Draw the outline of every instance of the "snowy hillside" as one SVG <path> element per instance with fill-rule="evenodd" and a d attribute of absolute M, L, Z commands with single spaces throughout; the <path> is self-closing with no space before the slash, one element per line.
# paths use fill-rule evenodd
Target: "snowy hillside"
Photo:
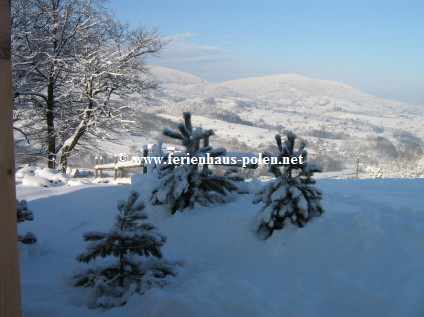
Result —
<path fill-rule="evenodd" d="M 160 80 L 161 82 L 166 84 L 169 83 L 179 84 L 181 85 L 198 84 L 204 82 L 204 80 L 196 76 L 180 71 L 159 66 L 155 66 L 151 68 L 152 75 L 156 78 Z"/>
<path fill-rule="evenodd" d="M 252 195 L 240 195 L 228 205 L 205 208 L 198 207 L 193 210 L 171 216 L 159 207 L 147 206 L 149 220 L 169 238 L 163 250 L 165 258 L 183 262 L 171 284 L 163 288 L 154 288 L 141 295 L 133 295 L 126 306 L 107 310 L 86 308 L 86 290 L 69 286 L 69 278 L 74 270 L 82 266 L 74 257 L 85 249 L 82 234 L 87 231 L 109 229 L 116 213 L 116 200 L 127 197 L 131 189 L 139 191 L 146 202 L 148 194 L 140 180 L 131 186 L 89 185 L 34 188 L 17 185 L 18 199 L 27 199 L 29 208 L 34 212 L 34 221 L 19 224 L 19 232 L 33 231 L 38 237 L 37 245 L 20 245 L 20 256 L 23 312 L 25 317 L 73 317 L 77 316 L 152 317 L 262 317 L 305 316 L 318 317 L 361 316 L 365 317 L 386 316 L 421 317 L 424 313 L 424 248 L 424 217 L 422 192 L 424 188 L 423 180 L 318 180 L 318 186 L 323 190 L 325 214 L 301 229 L 289 225 L 266 241 L 258 239 L 251 229 L 260 206 L 251 204 Z"/>
<path fill-rule="evenodd" d="M 310 78 L 305 76 L 294 74 L 283 74 L 277 75 L 249 78 L 224 82 L 220 84 L 237 91 L 250 98 L 271 101 L 283 101 L 290 100 L 295 101 L 314 97 L 323 100 L 327 97 L 359 103 L 377 103 L 378 99 L 372 96 L 358 90 L 350 86 L 336 81 L 320 80 Z M 393 104 L 396 102 L 387 101 L 388 104 Z M 403 105 L 399 101 L 398 106 Z"/>
<path fill-rule="evenodd" d="M 245 144 L 258 152 L 273 143 L 273 135 L 291 130 L 310 143 L 310 153 L 315 157 L 330 157 L 342 164 L 353 164 L 359 156 L 363 162 L 371 164 L 381 163 L 388 164 L 403 158 L 411 159 L 411 155 L 422 155 L 423 144 L 420 138 L 424 138 L 424 109 L 421 107 L 375 97 L 340 82 L 313 79 L 308 77 L 294 74 L 285 74 L 234 80 L 221 83 L 212 83 L 189 74 L 163 67 L 153 67 L 153 73 L 161 88 L 155 99 L 144 110 L 156 115 L 180 123 L 182 111 L 191 111 L 204 127 L 215 129 L 221 137 L 230 137 L 233 148 L 227 144 L 233 150 Z M 162 127 L 158 127 L 155 134 L 159 136 Z"/>
<path fill-rule="evenodd" d="M 204 80 L 196 76 L 176 70 L 158 66 L 154 66 L 152 69 L 152 74 L 155 79 L 160 82 L 165 95 L 176 97 L 192 98 L 199 97 L 239 97 L 243 95 L 227 87 Z"/>
<path fill-rule="evenodd" d="M 405 160 L 413 160 L 424 153 L 424 145 L 421 139 L 424 135 L 424 108 L 394 101 L 379 99 L 340 82 L 313 79 L 302 75 L 286 74 L 235 80 L 221 83 L 213 83 L 184 72 L 154 65 L 151 70 L 154 77 L 159 83 L 159 89 L 155 97 L 143 103 L 137 94 L 133 96 L 129 102 L 141 107 L 139 114 L 130 117 L 124 131 L 120 125 L 117 129 L 118 133 L 107 132 L 114 141 L 97 141 L 99 150 L 95 154 L 115 154 L 132 150 L 140 151 L 142 146 L 163 137 L 161 133 L 164 128 L 176 128 L 176 124 L 182 120 L 182 111 L 191 111 L 194 116 L 194 125 L 214 129 L 217 134 L 210 140 L 213 147 L 224 147 L 229 151 L 242 151 L 260 152 L 273 146 L 275 133 L 285 134 L 288 130 L 294 132 L 309 143 L 308 149 L 312 159 L 320 163 L 326 172 L 339 171 L 344 167 L 356 164 L 357 158 L 365 165 L 390 164 Z M 87 152 L 77 156 L 86 156 L 84 167 L 91 167 L 93 163 L 93 153 Z M 74 160 L 75 156 L 70 159 L 79 164 L 80 159 Z"/>

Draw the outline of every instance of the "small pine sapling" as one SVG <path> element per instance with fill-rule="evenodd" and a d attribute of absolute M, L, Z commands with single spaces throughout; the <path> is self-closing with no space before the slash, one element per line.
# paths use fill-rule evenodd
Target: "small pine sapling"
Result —
<path fill-rule="evenodd" d="M 245 194 L 249 193 L 248 188 L 246 181 L 246 175 L 237 167 L 232 166 L 232 167 L 227 168 L 224 173 L 224 176 L 228 178 L 228 180 L 232 182 L 235 186 L 236 188 L 236 192 L 239 194 Z"/>
<path fill-rule="evenodd" d="M 227 193 L 237 190 L 232 181 L 225 176 L 213 175 L 213 171 L 207 168 L 199 171 L 198 164 L 191 164 L 191 160 L 188 164 L 173 164 L 170 162 L 162 166 L 163 173 L 159 180 L 159 183 L 152 192 L 151 204 L 156 205 L 166 205 L 170 206 L 171 212 L 181 211 L 187 208 L 192 209 L 196 202 L 203 206 L 208 206 L 215 202 L 221 203 L 225 201 L 225 197 Z M 182 159 L 197 159 L 209 157 L 218 157 L 225 154 L 225 149 L 214 149 L 207 144 L 210 136 L 214 135 L 214 130 L 199 128 L 193 129 L 190 112 L 183 113 L 184 122 L 178 125 L 179 132 L 172 131 L 168 129 L 164 129 L 163 134 L 174 139 L 180 140 L 186 151 L 173 155 Z M 207 141 L 202 148 L 200 145 L 202 139 Z"/>
<path fill-rule="evenodd" d="M 269 182 L 256 194 L 253 203 L 265 203 L 258 216 L 258 221 L 256 229 L 260 236 L 267 238 L 276 230 L 282 229 L 288 221 L 302 228 L 312 217 L 319 216 L 324 212 L 319 201 L 322 199 L 322 193 L 313 186 L 317 182 L 312 177 L 315 172 L 321 172 L 322 170 L 320 166 L 307 162 L 307 152 L 305 149 L 305 143 L 301 142 L 297 150 L 295 150 L 295 142 L 297 137 L 294 133 L 288 132 L 286 140 L 282 143 L 281 136 L 277 134 L 275 138 L 278 147 L 279 153 L 273 156 L 268 152 L 263 153 L 263 157 L 269 157 L 270 161 L 278 164 L 269 164 L 268 171 L 274 174 L 275 179 Z M 283 165 L 279 163 L 287 163 Z"/>
<path fill-rule="evenodd" d="M 246 178 L 245 174 L 241 173 L 240 169 L 236 167 L 230 167 L 224 171 L 224 176 L 228 177 L 228 179 L 234 182 L 243 182 L 247 179 Z"/>
<path fill-rule="evenodd" d="M 136 192 L 132 191 L 127 201 L 120 200 L 117 205 L 118 213 L 113 227 L 107 232 L 88 232 L 83 235 L 85 241 L 89 242 L 84 252 L 77 256 L 77 262 L 88 263 L 99 257 L 115 257 L 117 261 L 111 262 L 107 265 L 88 270 L 75 276 L 75 285 L 94 288 L 95 303 L 91 306 L 109 308 L 124 305 L 129 297 L 136 292 L 141 293 L 153 286 L 161 286 L 166 283 L 163 278 L 169 275 L 176 275 L 172 263 L 156 260 L 162 258 L 161 248 L 166 243 L 166 237 L 159 233 L 156 227 L 148 223 L 142 222 L 148 216 L 143 212 L 144 204 L 136 201 L 140 195 Z M 140 257 L 151 257 L 158 258 L 154 260 L 141 262 Z"/>
<path fill-rule="evenodd" d="M 26 200 L 22 200 L 20 201 L 16 200 L 17 214 L 17 222 L 18 224 L 26 221 L 32 221 L 34 220 L 34 216 L 32 211 L 28 209 L 27 202 Z M 37 242 L 37 238 L 36 237 L 33 233 L 29 232 L 25 233 L 27 234 L 22 235 L 18 235 L 18 241 L 24 244 L 33 244 Z"/>
<path fill-rule="evenodd" d="M 158 157 L 165 158 L 165 153 L 163 149 L 163 141 L 158 139 L 157 143 L 153 144 L 149 156 L 154 157 Z M 153 160 L 153 162 L 146 164 L 147 166 L 147 173 L 149 174 L 153 174 L 157 176 L 161 176 L 161 171 L 160 167 L 163 166 L 162 163 L 158 163 Z"/>

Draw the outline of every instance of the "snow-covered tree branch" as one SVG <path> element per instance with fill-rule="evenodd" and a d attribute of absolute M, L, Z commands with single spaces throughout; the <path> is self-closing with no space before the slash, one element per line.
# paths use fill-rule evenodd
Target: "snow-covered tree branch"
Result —
<path fill-rule="evenodd" d="M 146 98 L 156 86 L 149 75 L 149 69 L 145 61 L 147 57 L 157 55 L 165 44 L 155 29 L 151 31 L 141 27 L 133 29 L 116 21 L 111 13 L 103 5 L 105 0 L 15 0 L 13 6 L 12 36 L 14 76 L 14 94 L 16 102 L 15 108 L 26 107 L 26 116 L 21 122 L 31 119 L 33 127 L 43 132 L 43 138 L 37 140 L 47 156 L 49 167 L 54 167 L 56 159 L 60 158 L 61 168 L 65 171 L 70 153 L 79 145 L 82 139 L 97 135 L 99 129 L 112 123 L 124 119 L 124 115 L 131 115 L 130 109 L 123 110 L 114 100 L 115 96 L 124 99 L 134 93 Z M 16 125 L 19 129 L 23 130 L 22 126 Z"/>

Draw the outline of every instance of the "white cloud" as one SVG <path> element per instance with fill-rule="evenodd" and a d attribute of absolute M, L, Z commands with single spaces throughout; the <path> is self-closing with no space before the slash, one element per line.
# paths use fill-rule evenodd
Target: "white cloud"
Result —
<path fill-rule="evenodd" d="M 175 34 L 171 36 L 168 37 L 172 40 L 178 40 L 194 37 L 196 34 L 192 32 L 187 32 L 185 33 Z"/>
<path fill-rule="evenodd" d="M 236 51 L 218 46 L 201 44 L 196 43 L 196 34 L 191 32 L 175 34 L 166 38 L 171 41 L 166 46 L 160 55 L 159 59 L 150 60 L 151 64 L 180 70 L 200 77 L 207 80 L 215 82 L 254 76 L 260 76 L 279 73 L 280 68 L 271 63 L 244 57 Z"/>
<path fill-rule="evenodd" d="M 188 57 L 193 56 L 197 56 L 209 54 L 225 53 L 226 50 L 220 47 L 207 45 L 198 44 L 191 42 L 189 42 L 186 40 L 195 37 L 195 33 L 189 32 L 181 34 L 177 34 L 167 37 L 170 41 L 163 51 L 163 55 L 166 55 L 166 58 L 173 57 L 176 55 Z"/>

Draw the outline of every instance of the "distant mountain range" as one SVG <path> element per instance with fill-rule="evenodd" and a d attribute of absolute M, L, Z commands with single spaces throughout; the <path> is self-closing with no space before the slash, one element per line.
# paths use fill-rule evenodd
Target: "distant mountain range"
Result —
<path fill-rule="evenodd" d="M 296 74 L 286 74 L 239 79 L 218 83 L 213 83 L 193 75 L 169 68 L 154 66 L 152 70 L 153 77 L 160 83 L 160 90 L 145 110 L 167 120 L 180 121 L 182 111 L 191 111 L 195 117 L 194 122 L 216 130 L 216 136 L 222 140 L 243 143 L 256 149 L 274 144 L 273 135 L 291 130 L 310 143 L 311 151 L 317 155 L 325 155 L 348 161 L 358 156 L 370 161 L 385 161 L 395 159 L 415 147 L 421 147 L 419 138 L 424 137 L 424 109 L 415 105 L 375 97 L 343 83 L 325 80 L 319 80 Z M 404 142 L 410 144 L 405 149 Z"/>

